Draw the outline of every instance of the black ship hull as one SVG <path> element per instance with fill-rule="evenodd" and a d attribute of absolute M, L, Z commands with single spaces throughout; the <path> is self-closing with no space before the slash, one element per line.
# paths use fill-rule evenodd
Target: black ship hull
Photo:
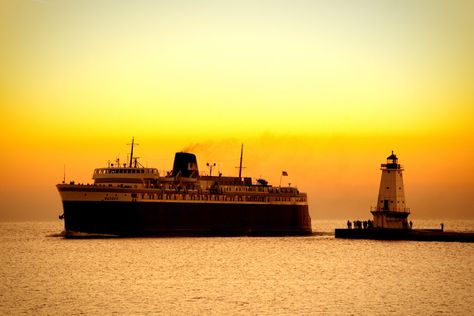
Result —
<path fill-rule="evenodd" d="M 208 203 L 188 202 L 184 203 L 172 202 L 153 202 L 89 201 L 63 201 L 66 237 L 80 236 L 80 233 L 133 237 L 138 236 L 273 236 L 310 235 L 312 231 L 310 218 L 307 205 L 250 203 L 243 204 L 233 203 Z"/>

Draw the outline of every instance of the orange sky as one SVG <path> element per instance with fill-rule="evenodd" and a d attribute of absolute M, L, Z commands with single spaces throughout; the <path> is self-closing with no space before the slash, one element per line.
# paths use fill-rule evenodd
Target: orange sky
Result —
<path fill-rule="evenodd" d="M 474 154 L 474 93 L 474 4 L 470 1 L 330 1 L 203 1 L 198 5 L 193 1 L 160 2 L 19 0 L 1 2 L 0 7 L 0 110 L 1 147 L 0 220 L 54 219 L 61 211 L 60 200 L 54 185 L 62 180 L 64 164 L 68 179 L 89 182 L 92 170 L 119 156 L 124 160 L 128 149 L 126 145 L 134 135 L 140 145 L 136 150 L 143 162 L 162 170 L 171 169 L 174 152 L 193 145 L 202 172 L 206 162 L 216 162 L 225 174 L 236 174 L 241 143 L 245 144 L 245 176 L 263 177 L 278 185 L 282 169 L 291 175 L 287 180 L 309 193 L 312 218 L 341 218 L 366 217 L 377 196 L 380 173 L 379 166 L 394 149 L 406 169 L 405 180 L 407 202 L 415 218 L 473 218 L 474 172 L 471 160 Z"/>

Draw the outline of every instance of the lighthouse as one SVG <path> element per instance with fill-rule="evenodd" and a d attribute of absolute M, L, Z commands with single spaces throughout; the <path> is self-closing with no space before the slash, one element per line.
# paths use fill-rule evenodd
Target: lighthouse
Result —
<path fill-rule="evenodd" d="M 351 222 L 347 221 L 347 229 L 343 228 L 335 228 L 335 238 L 362 239 L 389 240 L 437 241 L 453 241 L 474 242 L 474 233 L 443 231 L 443 224 L 441 224 L 441 229 L 412 229 L 412 222 L 406 222 L 411 210 L 406 205 L 403 182 L 403 167 L 398 163 L 398 159 L 393 150 L 385 164 L 381 164 L 381 168 L 382 172 L 378 197 L 376 207 L 372 207 L 373 221 L 368 221 L 367 225 L 361 226 L 360 221 L 356 221 L 355 229 L 352 229 Z"/>
<path fill-rule="evenodd" d="M 403 182 L 403 167 L 398 163 L 398 159 L 392 150 L 392 154 L 387 159 L 386 164 L 381 164 L 381 168 L 382 172 L 378 197 L 377 206 L 371 210 L 373 217 L 373 224 L 374 228 L 403 229 L 410 229 L 407 220 L 410 211 L 406 206 Z"/>

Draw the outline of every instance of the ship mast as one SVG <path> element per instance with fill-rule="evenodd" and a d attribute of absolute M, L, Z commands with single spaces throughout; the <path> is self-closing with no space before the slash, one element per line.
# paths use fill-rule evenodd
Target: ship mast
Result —
<path fill-rule="evenodd" d="M 241 181 L 242 177 L 241 179 L 242 167 L 243 151 L 243 143 L 241 146 L 240 164 L 239 167 L 239 178 Z"/>
<path fill-rule="evenodd" d="M 134 137 L 132 137 L 132 143 L 127 145 L 131 145 L 131 150 L 130 157 L 129 168 L 132 168 L 133 159 L 133 155 L 134 145 L 138 145 L 139 144 L 135 144 L 134 141 Z"/>

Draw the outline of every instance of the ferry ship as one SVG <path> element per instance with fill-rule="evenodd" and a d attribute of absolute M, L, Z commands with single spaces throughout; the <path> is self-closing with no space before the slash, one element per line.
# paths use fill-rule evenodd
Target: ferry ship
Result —
<path fill-rule="evenodd" d="M 274 187 L 261 178 L 254 181 L 249 177 L 241 177 L 243 149 L 241 151 L 239 177 L 204 175 L 200 175 L 195 154 L 185 152 L 176 152 L 172 171 L 162 176 L 156 168 L 143 167 L 133 155 L 134 142 L 132 138 L 129 164 L 110 164 L 105 168 L 98 168 L 93 171 L 93 184 L 78 184 L 74 182 L 56 184 L 61 197 L 64 211 L 60 218 L 64 220 L 66 237 L 94 236 L 261 236 L 308 235 L 312 233 L 311 224 L 306 193 L 301 192 L 295 187 Z"/>

